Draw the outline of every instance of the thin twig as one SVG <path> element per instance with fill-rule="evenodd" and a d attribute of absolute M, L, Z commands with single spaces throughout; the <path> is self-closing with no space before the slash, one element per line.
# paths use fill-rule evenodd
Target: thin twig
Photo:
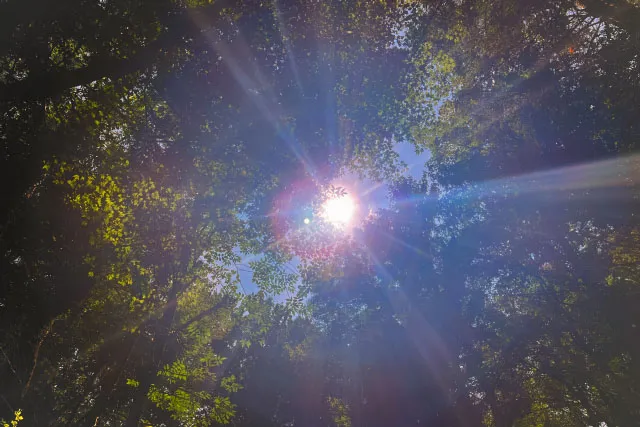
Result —
<path fill-rule="evenodd" d="M 14 374 L 18 380 L 21 385 L 22 383 L 22 382 L 19 375 L 17 373 L 10 360 L 8 356 L 2 347 L 0 347 L 0 352 L 1 350 L 11 370 Z"/>
<path fill-rule="evenodd" d="M 14 411 L 13 407 L 11 405 L 4 396 L 5 395 L 0 395 L 5 403 L 9 408 L 11 413 L 15 412 Z"/>
<path fill-rule="evenodd" d="M 48 327 L 38 343 L 35 350 L 34 355 L 33 367 L 32 368 L 28 380 L 22 393 L 22 397 L 25 396 L 29 388 L 34 374 L 36 369 L 39 351 L 43 343 L 46 338 L 50 333 L 57 318 L 53 318 Z"/>

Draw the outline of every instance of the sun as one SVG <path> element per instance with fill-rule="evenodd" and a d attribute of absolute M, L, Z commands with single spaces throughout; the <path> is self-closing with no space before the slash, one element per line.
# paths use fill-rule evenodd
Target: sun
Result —
<path fill-rule="evenodd" d="M 322 210 L 322 217 L 328 222 L 336 226 L 347 226 L 353 217 L 356 210 L 356 204 L 353 198 L 348 195 L 344 195 L 342 196 L 327 200 L 323 205 Z"/>

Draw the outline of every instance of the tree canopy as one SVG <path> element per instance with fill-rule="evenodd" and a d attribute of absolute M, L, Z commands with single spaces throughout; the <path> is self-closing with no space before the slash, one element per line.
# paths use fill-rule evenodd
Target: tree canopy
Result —
<path fill-rule="evenodd" d="M 0 1 L 0 178 L 0 411 L 6 425 L 245 426 L 478 426 L 499 427 L 640 425 L 640 326 L 638 188 L 640 125 L 640 4 L 635 0 L 363 1 L 107 0 L 21 1 Z M 340 225 L 327 221 L 327 201 L 347 196 L 353 199 L 354 219 Z M 419 177 L 407 175 L 400 141 L 430 155 Z M 371 194 L 387 192 L 384 203 Z"/>

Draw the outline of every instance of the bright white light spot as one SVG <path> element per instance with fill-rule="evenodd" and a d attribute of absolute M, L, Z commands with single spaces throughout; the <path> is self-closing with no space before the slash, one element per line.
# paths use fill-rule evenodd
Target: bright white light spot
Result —
<path fill-rule="evenodd" d="M 347 225 L 351 220 L 356 209 L 355 201 L 349 195 L 344 195 L 344 196 L 327 200 L 323 206 L 323 216 L 325 220 L 334 225 L 341 226 Z"/>
<path fill-rule="evenodd" d="M 310 219 L 308 218 L 304 218 L 303 222 L 307 225 L 310 224 Z"/>

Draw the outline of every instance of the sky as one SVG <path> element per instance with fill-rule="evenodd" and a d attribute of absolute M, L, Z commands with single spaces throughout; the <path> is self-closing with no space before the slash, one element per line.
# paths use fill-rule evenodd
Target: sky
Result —
<path fill-rule="evenodd" d="M 343 176 L 340 180 L 362 203 L 366 203 L 365 209 L 370 210 L 384 209 L 389 206 L 388 191 L 388 186 L 384 183 L 377 183 L 369 180 L 361 181 L 357 179 L 355 174 Z M 407 169 L 405 175 L 420 181 L 425 169 L 425 163 L 430 159 L 430 152 L 426 150 L 419 154 L 417 154 L 413 145 L 408 142 L 398 142 L 395 147 L 401 161 L 407 165 Z M 239 275 L 243 291 L 247 293 L 257 292 L 258 288 L 252 279 L 252 272 L 248 264 L 251 261 L 260 258 L 254 255 L 249 255 L 243 258 L 238 268 Z M 299 258 L 295 257 L 289 264 L 290 268 L 296 270 L 300 262 Z M 284 301 L 288 296 L 282 295 L 276 299 Z"/>

